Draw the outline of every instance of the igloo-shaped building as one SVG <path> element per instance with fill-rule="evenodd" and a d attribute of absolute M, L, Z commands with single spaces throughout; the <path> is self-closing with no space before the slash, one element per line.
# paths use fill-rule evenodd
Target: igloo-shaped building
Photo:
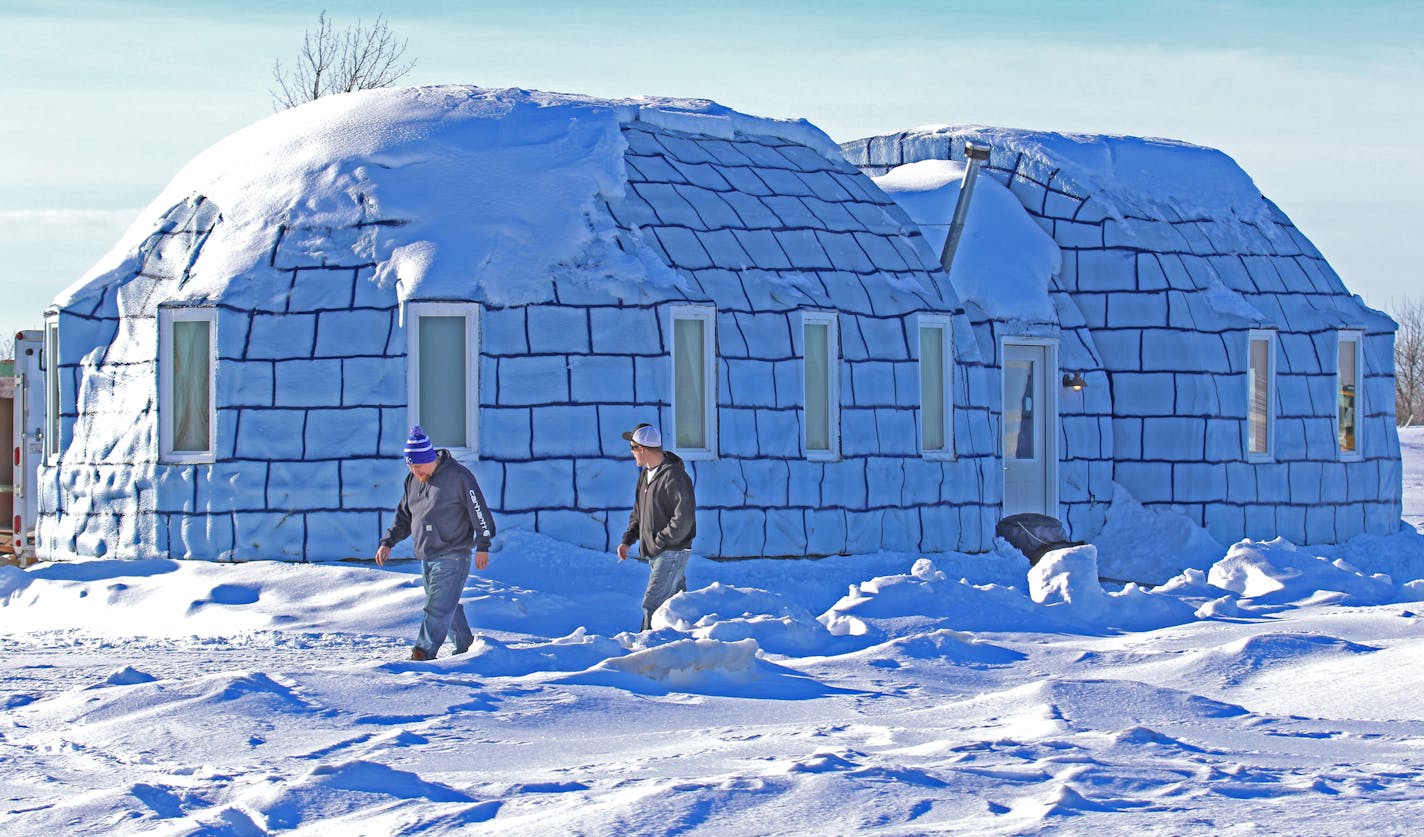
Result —
<path fill-rule="evenodd" d="M 1393 321 L 1352 295 L 1321 254 L 1228 156 L 1216 150 L 1174 141 L 1115 136 L 1075 135 L 974 126 L 934 126 L 844 143 L 846 157 L 870 175 L 885 178 L 927 161 L 964 161 L 967 143 L 992 149 L 980 175 L 1004 186 L 1061 249 L 1062 265 L 1053 287 L 1070 298 L 1101 362 L 1111 425 L 1112 478 L 1148 507 L 1178 512 L 1208 529 L 1219 541 L 1282 536 L 1298 543 L 1335 543 L 1361 533 L 1391 534 L 1399 527 L 1402 488 L 1399 444 L 1393 418 Z"/>
<path fill-rule="evenodd" d="M 74 556 L 328 559 L 369 555 L 390 518 L 406 471 L 398 458 L 408 425 L 417 421 L 476 471 L 504 529 L 524 526 L 589 548 L 611 548 L 625 526 L 635 472 L 620 432 L 640 421 L 658 422 L 698 484 L 700 553 L 727 557 L 988 549 L 1001 510 L 997 378 L 926 240 L 892 201 L 809 123 L 752 118 L 702 100 L 599 100 L 533 92 L 434 86 L 332 96 L 273 116 L 220 142 L 182 170 L 95 270 L 57 299 L 46 320 L 54 346 L 54 451 L 41 473 L 40 555 L 54 559 Z"/>

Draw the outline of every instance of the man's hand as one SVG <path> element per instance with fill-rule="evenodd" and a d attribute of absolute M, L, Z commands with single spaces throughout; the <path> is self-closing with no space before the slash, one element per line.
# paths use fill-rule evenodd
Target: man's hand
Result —
<path fill-rule="evenodd" d="M 378 566 L 384 566 L 384 564 L 389 557 L 391 552 L 390 548 L 384 545 L 381 545 L 376 552 L 375 559 Z"/>
<path fill-rule="evenodd" d="M 483 571 L 489 566 L 489 552 L 480 551 L 475 553 L 475 569 Z"/>
<path fill-rule="evenodd" d="M 624 560 L 628 557 L 629 549 L 629 544 L 620 544 L 617 549 L 618 558 L 620 562 Z"/>

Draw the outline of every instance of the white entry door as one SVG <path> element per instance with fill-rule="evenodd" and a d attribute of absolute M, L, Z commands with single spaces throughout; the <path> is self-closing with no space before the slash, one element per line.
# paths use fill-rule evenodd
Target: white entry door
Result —
<path fill-rule="evenodd" d="M 1024 512 L 1034 512 L 1057 517 L 1056 417 L 1055 390 L 1051 377 L 1053 369 L 1053 346 L 1045 344 L 1021 344 L 1005 342 L 1003 349 L 1003 408 L 1004 516 Z"/>

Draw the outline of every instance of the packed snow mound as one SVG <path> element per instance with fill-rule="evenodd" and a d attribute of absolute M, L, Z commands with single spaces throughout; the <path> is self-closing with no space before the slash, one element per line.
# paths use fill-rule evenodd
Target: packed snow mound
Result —
<path fill-rule="evenodd" d="M 1266 542 L 1242 541 L 1232 546 L 1224 558 L 1211 567 L 1208 578 L 1210 584 L 1228 591 L 1241 598 L 1267 603 L 1334 600 L 1362 604 L 1375 604 L 1399 600 L 1401 592 L 1390 577 L 1382 574 L 1367 575 L 1342 559 L 1333 560 L 1304 551 L 1284 539 L 1278 538 Z"/>
<path fill-rule="evenodd" d="M 1377 652 L 1378 648 L 1348 641 L 1337 637 L 1269 632 L 1235 641 L 1202 653 L 1184 669 L 1184 676 L 1191 679 L 1200 678 L 1227 686 L 1240 685 L 1261 674 L 1295 665 L 1305 659 L 1346 657 Z"/>
<path fill-rule="evenodd" d="M 1114 482 L 1112 503 L 1107 510 L 1105 526 L 1092 540 L 1098 551 L 1099 572 L 1104 578 L 1148 584 L 1162 584 L 1185 569 L 1207 569 L 1225 554 L 1226 549 L 1204 529 L 1182 515 L 1165 510 L 1147 510 L 1126 490 Z"/>
<path fill-rule="evenodd" d="M 1029 215 L 1017 198 L 990 176 L 977 177 L 970 206 L 951 269 L 951 282 L 962 301 L 977 305 L 995 319 L 1052 322 L 1057 320 L 1048 292 L 1050 279 L 1061 270 L 1062 256 L 1059 246 Z M 899 205 L 920 229 L 936 255 L 943 250 L 960 193 L 966 168 L 961 162 L 926 160 L 900 166 L 872 179 Z"/>
<path fill-rule="evenodd" d="M 601 667 L 661 681 L 673 686 L 690 686 L 708 676 L 719 675 L 736 680 L 756 679 L 759 647 L 754 639 L 746 639 L 730 642 L 707 639 L 681 639 L 666 644 L 640 650 L 604 661 Z"/>
<path fill-rule="evenodd" d="M 769 653 L 800 656 L 828 652 L 833 638 L 807 609 L 771 591 L 730 586 L 715 582 L 702 589 L 679 594 L 664 604 L 653 616 L 652 626 L 655 630 L 667 628 L 700 638 L 731 642 L 754 639 L 761 649 Z"/>
<path fill-rule="evenodd" d="M 1223 151 L 1176 140 L 1115 135 L 1065 133 L 973 125 L 930 125 L 907 132 L 908 137 L 950 134 L 993 148 L 993 163 L 1023 155 L 1036 162 L 1042 181 L 1055 188 L 1075 194 L 1096 196 L 1121 216 L 1130 215 L 1170 219 L 1232 215 L 1243 221 L 1262 221 L 1271 217 L 1272 207 L 1243 169 Z"/>
<path fill-rule="evenodd" d="M 567 636 L 544 642 L 523 643 L 516 646 L 483 633 L 477 634 L 474 642 L 464 657 L 457 657 L 459 670 L 490 677 L 522 676 L 541 671 L 556 672 L 571 672 L 582 671 L 603 661 L 626 654 L 628 650 L 614 639 L 589 633 L 581 628 Z"/>
<path fill-rule="evenodd" d="M 399 300 L 465 298 L 478 286 L 489 300 L 515 303 L 523 289 L 559 265 L 619 258 L 599 202 L 622 197 L 627 179 L 621 125 L 640 121 L 670 129 L 730 137 L 739 134 L 777 137 L 808 145 L 832 160 L 841 160 L 839 148 L 807 121 L 755 118 L 706 100 L 659 98 L 609 100 L 577 95 L 458 86 L 374 89 L 330 96 L 276 114 L 224 138 L 190 162 L 143 212 L 107 256 L 55 301 L 63 308 L 121 275 L 172 208 L 201 196 L 216 206 L 221 219 L 190 269 L 190 277 L 174 300 L 220 300 L 245 275 L 268 267 L 275 232 L 281 230 L 281 247 L 315 265 L 376 264 L 376 282 L 397 287 Z"/>
<path fill-rule="evenodd" d="M 1107 602 L 1108 596 L 1099 583 L 1097 551 L 1093 545 L 1082 545 L 1052 551 L 1044 555 L 1030 571 L 1028 576 L 1030 597 L 1037 603 L 1048 605 L 1059 604 L 1082 609 L 1100 611 Z"/>
<path fill-rule="evenodd" d="M 1385 573 L 1398 583 L 1424 579 L 1424 535 L 1406 524 L 1396 535 L 1384 536 L 1362 534 L 1342 544 L 1313 546 L 1313 550 L 1323 557 L 1342 560 L 1366 573 Z"/>

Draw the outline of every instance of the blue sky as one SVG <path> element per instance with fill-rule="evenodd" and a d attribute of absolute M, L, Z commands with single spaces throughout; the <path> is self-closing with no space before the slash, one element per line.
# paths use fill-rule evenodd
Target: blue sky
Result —
<path fill-rule="evenodd" d="M 1406 295 L 1424 296 L 1419 266 L 1424 260 L 1424 166 L 1417 137 L 1424 136 L 1424 2 L 924 2 L 538 2 L 253 2 L 225 5 L 127 0 L 0 0 L 0 253 L 0 330 L 38 326 L 48 301 L 102 256 L 140 210 L 187 161 L 220 138 L 271 113 L 271 66 L 294 57 L 302 35 L 324 7 L 339 27 L 382 12 L 419 63 L 407 82 L 514 86 L 616 97 L 646 94 L 710 98 L 755 115 L 808 118 L 838 140 L 932 123 L 964 122 L 1055 130 L 1165 136 L 1219 148 L 1231 155 L 1322 250 L 1352 289 L 1378 308 Z"/>

